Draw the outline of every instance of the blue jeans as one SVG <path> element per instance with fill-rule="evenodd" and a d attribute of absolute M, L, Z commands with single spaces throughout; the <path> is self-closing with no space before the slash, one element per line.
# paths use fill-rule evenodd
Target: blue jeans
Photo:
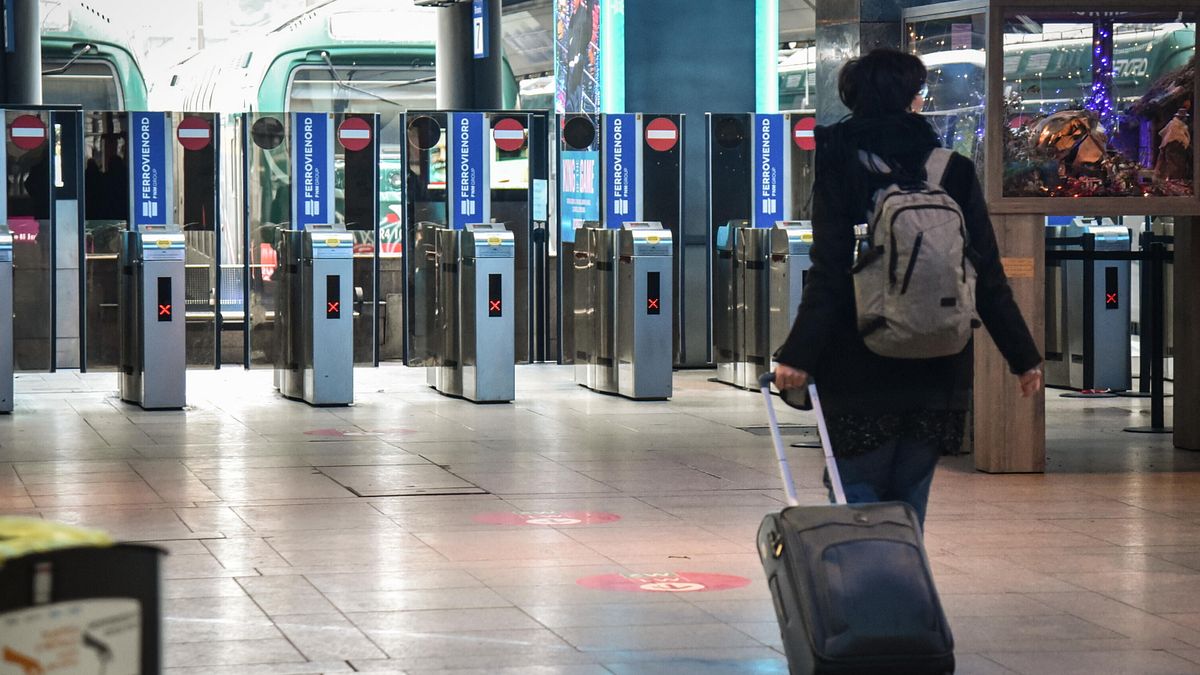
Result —
<path fill-rule="evenodd" d="M 934 472 L 941 454 L 932 442 L 903 439 L 889 441 L 879 448 L 858 456 L 836 459 L 847 501 L 851 503 L 861 503 L 887 501 L 905 501 L 915 509 L 923 530 L 930 489 Z"/>

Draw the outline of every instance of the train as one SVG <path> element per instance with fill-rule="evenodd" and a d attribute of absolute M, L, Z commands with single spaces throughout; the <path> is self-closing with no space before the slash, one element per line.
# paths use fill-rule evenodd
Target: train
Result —
<path fill-rule="evenodd" d="M 40 0 L 43 101 L 48 105 L 82 105 L 85 110 L 138 110 L 148 108 L 148 86 L 133 46 L 134 42 L 131 34 L 114 24 L 113 19 L 94 3 L 77 0 Z"/>

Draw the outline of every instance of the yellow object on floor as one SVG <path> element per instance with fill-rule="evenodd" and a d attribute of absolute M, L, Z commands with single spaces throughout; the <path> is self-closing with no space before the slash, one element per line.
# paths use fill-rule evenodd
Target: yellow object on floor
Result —
<path fill-rule="evenodd" d="M 111 537 L 102 531 L 83 528 L 37 518 L 0 516 L 0 565 L 6 560 L 37 552 L 86 546 L 95 547 L 109 546 L 114 543 Z"/>

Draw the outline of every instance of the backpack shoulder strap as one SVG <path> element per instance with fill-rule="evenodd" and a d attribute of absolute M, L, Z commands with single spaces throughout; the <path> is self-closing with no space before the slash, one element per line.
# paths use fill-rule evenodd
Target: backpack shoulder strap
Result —
<path fill-rule="evenodd" d="M 954 153 L 951 149 L 944 148 L 939 147 L 932 150 L 925 164 L 926 176 L 927 182 L 933 185 L 941 186 L 950 160 Z"/>

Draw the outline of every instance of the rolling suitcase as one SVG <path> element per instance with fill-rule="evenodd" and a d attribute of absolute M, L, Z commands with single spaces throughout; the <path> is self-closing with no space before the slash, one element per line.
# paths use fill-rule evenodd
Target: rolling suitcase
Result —
<path fill-rule="evenodd" d="M 758 532 L 758 548 L 774 603 L 791 675 L 843 674 L 866 675 L 940 675 L 954 672 L 953 639 L 935 588 L 916 513 L 908 504 L 900 502 L 847 505 L 815 386 L 809 385 L 809 394 L 817 420 L 835 505 L 800 507 L 769 389 L 774 375 L 767 374 L 759 381 L 766 402 L 772 435 L 789 507 L 765 517 Z"/>

